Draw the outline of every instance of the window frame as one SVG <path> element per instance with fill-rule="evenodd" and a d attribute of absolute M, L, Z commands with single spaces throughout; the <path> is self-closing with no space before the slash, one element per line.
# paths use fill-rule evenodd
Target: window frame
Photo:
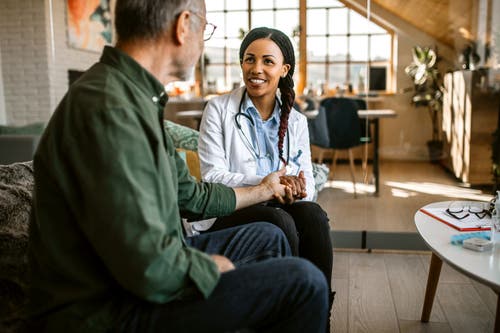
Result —
<path fill-rule="evenodd" d="M 394 31 L 381 22 L 370 16 L 369 20 L 386 32 L 350 33 L 349 28 L 349 22 L 352 11 L 366 18 L 366 13 L 345 3 L 341 0 L 331 6 L 315 7 L 307 7 L 307 0 L 300 0 L 298 9 L 299 21 L 298 31 L 293 31 L 296 50 L 296 87 L 298 94 L 302 94 L 308 86 L 308 72 L 307 67 L 311 65 L 325 65 L 325 79 L 326 87 L 323 87 L 323 93 L 331 92 L 333 82 L 329 82 L 330 66 L 345 65 L 346 71 L 345 77 L 347 82 L 356 82 L 352 78 L 351 65 L 365 65 L 367 69 L 371 66 L 387 66 L 386 90 L 379 93 L 394 93 L 394 49 L 395 35 Z M 308 60 L 307 49 L 307 39 L 314 36 L 319 36 L 328 40 L 334 36 L 347 37 L 347 49 L 353 37 L 366 36 L 368 40 L 368 48 L 373 37 L 380 36 L 389 36 L 390 42 L 389 59 L 385 61 L 375 61 L 371 59 L 370 48 L 367 52 L 368 56 L 366 60 L 353 60 L 348 56 L 343 60 L 332 60 L 328 48 L 324 61 Z M 239 62 L 228 56 L 230 51 L 226 43 L 231 37 L 224 35 L 223 51 L 224 55 L 222 62 L 215 62 L 205 65 L 206 56 L 201 57 L 200 64 L 202 71 L 203 92 L 212 93 L 221 93 L 232 90 L 235 86 L 232 80 L 234 75 L 234 67 L 239 66 Z M 327 9 L 327 20 L 331 11 L 344 7 L 347 11 L 347 33 L 329 33 L 328 29 L 324 34 L 307 34 L 307 10 L 312 9 Z M 207 90 L 206 66 L 223 66 L 224 78 L 223 89 L 218 91 Z M 276 7 L 277 0 L 272 0 L 272 7 L 264 9 L 252 9 L 252 0 L 248 0 L 247 7 L 248 23 L 247 28 L 240 32 L 240 36 L 252 27 L 252 15 L 262 11 L 274 11 L 273 22 L 276 22 L 276 12 L 284 10 L 296 10 L 295 5 L 284 7 Z M 207 16 L 210 21 L 210 14 L 224 15 L 224 26 L 228 23 L 227 16 L 236 11 L 241 13 L 242 9 L 227 9 L 227 2 L 232 0 L 225 0 L 222 9 L 212 11 L 207 7 Z M 366 86 L 368 85 L 367 70 L 364 76 Z M 207 41 L 205 47 L 210 47 L 210 41 Z"/>

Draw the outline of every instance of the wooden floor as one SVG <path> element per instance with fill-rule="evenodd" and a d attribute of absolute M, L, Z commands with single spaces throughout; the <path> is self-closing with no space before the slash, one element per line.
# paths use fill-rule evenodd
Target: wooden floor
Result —
<path fill-rule="evenodd" d="M 493 332 L 497 296 L 492 290 L 468 278 L 444 264 L 442 270 L 429 323 L 421 323 L 420 319 L 430 259 L 430 253 L 401 253 L 353 252 L 335 251 L 334 255 L 333 284 L 336 296 L 331 317 L 331 332 L 367 332 L 371 333 L 394 332 L 469 332 L 473 333 L 486 332 Z"/>
<path fill-rule="evenodd" d="M 356 230 L 407 232 L 416 232 L 413 218 L 416 211 L 423 206 L 432 202 L 450 200 L 490 200 L 492 196 L 480 190 L 461 186 L 452 175 L 446 172 L 441 166 L 425 162 L 382 162 L 380 169 L 380 192 L 378 197 L 373 195 L 374 186 L 370 184 L 364 184 L 360 165 L 356 165 L 357 172 L 356 176 L 358 197 L 354 199 L 352 183 L 350 177 L 348 165 L 342 164 L 338 166 L 332 180 L 328 181 L 324 189 L 319 193 L 318 202 L 328 214 L 332 230 Z"/>
<path fill-rule="evenodd" d="M 492 290 L 468 278 L 444 264 L 438 286 L 430 322 L 425 324 L 420 322 L 421 313 L 431 252 L 364 252 L 353 250 L 334 250 L 333 286 L 337 293 L 331 317 L 331 332 L 374 332 L 493 332 L 497 296 Z M 489 200 L 492 196 L 479 190 L 464 187 L 439 166 L 425 162 L 386 162 L 381 165 L 380 197 L 373 196 L 373 185 L 363 185 L 361 171 L 358 165 L 357 184 L 358 199 L 354 199 L 347 165 L 340 165 L 334 178 L 319 195 L 318 201 L 328 214 L 332 230 L 363 230 L 397 232 L 416 232 L 413 218 L 416 211 L 428 203 L 446 200 Z"/>

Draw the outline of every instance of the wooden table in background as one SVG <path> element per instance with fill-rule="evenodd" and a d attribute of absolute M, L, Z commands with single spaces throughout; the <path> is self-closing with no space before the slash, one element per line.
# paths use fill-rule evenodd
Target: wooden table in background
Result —
<path fill-rule="evenodd" d="M 394 110 L 386 109 L 370 109 L 368 110 L 358 110 L 358 116 L 363 119 L 368 119 L 368 121 L 374 125 L 374 130 L 373 141 L 374 145 L 373 168 L 373 172 L 375 184 L 375 196 L 379 195 L 379 154 L 378 150 L 379 148 L 379 118 L 394 118 L 398 115 Z"/>

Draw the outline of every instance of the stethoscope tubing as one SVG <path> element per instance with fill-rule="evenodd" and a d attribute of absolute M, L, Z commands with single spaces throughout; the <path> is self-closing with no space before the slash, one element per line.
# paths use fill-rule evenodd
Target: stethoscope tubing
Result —
<path fill-rule="evenodd" d="M 242 116 L 246 118 L 250 123 L 255 133 L 255 123 L 253 119 L 247 113 L 242 112 L 242 108 L 246 93 L 246 88 L 242 94 L 239 105 L 238 110 L 234 117 L 236 125 L 245 144 L 248 150 L 253 154 L 256 159 L 260 159 L 261 155 L 260 147 L 257 143 L 258 153 L 246 135 L 243 130 L 240 122 L 238 118 Z M 290 143 L 289 130 L 288 127 L 286 132 L 287 150 L 287 154 L 286 165 L 290 164 L 289 163 L 290 155 Z M 280 109 L 281 111 L 281 103 L 279 103 Z M 279 162 L 278 167 L 279 169 Z"/>

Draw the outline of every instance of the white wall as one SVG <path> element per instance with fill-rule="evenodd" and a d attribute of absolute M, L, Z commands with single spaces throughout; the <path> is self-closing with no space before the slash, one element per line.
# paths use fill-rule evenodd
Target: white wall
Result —
<path fill-rule="evenodd" d="M 68 75 L 67 73 L 69 69 L 79 70 L 83 71 L 88 69 L 93 64 L 99 60 L 100 52 L 93 52 L 75 49 L 68 46 L 66 22 L 66 0 L 46 0 L 46 2 L 52 1 L 54 34 L 53 42 L 51 36 L 47 39 L 47 45 L 54 43 L 55 55 L 49 59 L 49 63 L 51 84 L 51 94 L 52 100 L 51 111 L 53 111 L 68 89 Z"/>
<path fill-rule="evenodd" d="M 0 46 L 0 125 L 5 124 L 6 124 L 6 115 L 5 104 L 4 89 L 3 80 L 2 69 L 1 44 Z"/>
<path fill-rule="evenodd" d="M 45 40 L 45 32 L 44 2 L 37 0 L 1 0 L 0 5 L 0 49 L 2 53 L 2 68 L 6 117 L 7 123 L 22 124 L 38 120 L 46 116 L 49 106 L 48 68 L 46 59 Z"/>
<path fill-rule="evenodd" d="M 491 29 L 492 37 L 492 51 L 491 49 L 492 54 L 491 65 L 500 70 L 500 0 L 494 0 L 492 6 L 493 6 L 492 11 L 492 25 Z M 500 87 L 496 88 L 500 89 Z"/>
<path fill-rule="evenodd" d="M 47 121 L 68 87 L 68 69 L 84 70 L 99 59 L 99 53 L 89 52 L 69 48 L 67 44 L 65 0 L 1 0 L 0 5 L 0 56 L 2 61 L 0 70 L 3 80 L 3 87 L 0 96 L 4 95 L 5 115 L 5 123 L 20 125 L 38 121 Z"/>

